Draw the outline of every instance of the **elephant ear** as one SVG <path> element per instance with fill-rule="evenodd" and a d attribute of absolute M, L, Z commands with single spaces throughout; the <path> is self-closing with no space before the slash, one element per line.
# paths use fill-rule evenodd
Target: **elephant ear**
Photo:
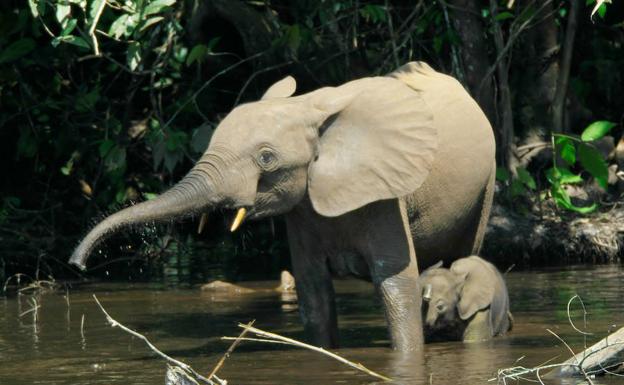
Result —
<path fill-rule="evenodd" d="M 332 217 L 341 215 L 375 201 L 400 197 L 413 192 L 423 183 L 431 170 L 438 144 L 437 131 L 433 124 L 433 116 L 420 94 L 396 79 L 379 77 L 357 80 L 336 88 L 326 88 L 314 93 L 313 106 L 324 113 L 327 118 L 319 130 L 321 135 L 318 150 L 318 157 L 310 164 L 309 171 L 308 191 L 314 208 L 321 215 Z"/>
<path fill-rule="evenodd" d="M 488 308 L 493 302 L 496 292 L 496 282 L 489 268 L 481 258 L 473 256 L 474 257 L 463 258 L 458 260 L 451 265 L 450 269 L 463 283 L 458 285 L 459 293 L 459 301 L 457 305 L 458 314 L 462 320 L 466 320 L 473 316 L 478 311 Z"/>
<path fill-rule="evenodd" d="M 288 76 L 273 84 L 263 95 L 261 99 L 264 100 L 278 98 L 284 98 L 292 96 L 296 90 L 296 80 L 292 76 Z"/>

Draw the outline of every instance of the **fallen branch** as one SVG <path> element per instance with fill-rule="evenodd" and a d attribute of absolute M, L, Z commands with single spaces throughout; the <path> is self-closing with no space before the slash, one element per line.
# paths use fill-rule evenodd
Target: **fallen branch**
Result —
<path fill-rule="evenodd" d="M 624 346 L 624 326 L 585 350 L 575 355 L 563 363 L 562 366 L 548 373 L 548 377 L 564 377 L 579 376 L 585 373 L 588 375 L 598 375 L 608 373 L 610 369 L 623 364 Z"/>
<path fill-rule="evenodd" d="M 497 380 L 499 384 L 507 384 L 507 380 L 517 381 L 522 380 L 537 382 L 544 385 L 542 378 L 549 379 L 567 377 L 581 377 L 591 385 L 593 385 L 592 379 L 598 375 L 609 374 L 619 376 L 623 375 L 612 372 L 613 368 L 624 366 L 624 327 L 623 327 L 576 355 L 572 349 L 563 339 L 549 329 L 545 329 L 562 342 L 571 353 L 573 357 L 561 363 L 546 365 L 546 363 L 530 368 L 515 366 L 499 370 L 496 378 L 490 380 Z M 568 319 L 573 329 L 585 337 L 593 334 L 582 330 L 575 326 L 570 316 L 570 305 L 576 298 L 580 302 L 583 312 L 583 318 L 585 325 L 587 312 L 582 300 L 578 295 L 574 295 L 567 304 Z M 535 380 L 526 377 L 531 374 L 535 376 Z M 546 374 L 540 375 L 541 371 L 549 370 Z"/>
<path fill-rule="evenodd" d="M 369 375 L 385 381 L 392 381 L 392 379 L 368 369 L 360 363 L 355 363 L 322 348 L 311 345 L 273 333 L 256 328 L 250 325 L 238 324 L 238 326 L 255 335 L 266 338 L 266 340 L 251 339 L 243 338 L 239 336 L 238 340 L 252 340 L 262 342 L 286 344 L 318 352 L 334 359 Z M 222 337 L 222 339 L 233 339 L 230 337 Z"/>
<path fill-rule="evenodd" d="M 167 355 L 158 349 L 143 335 L 128 328 L 111 317 L 101 304 L 95 295 L 92 295 L 95 301 L 105 315 L 108 323 L 113 327 L 118 327 L 124 331 L 144 341 L 150 349 L 168 362 L 181 369 L 189 376 L 195 379 L 211 385 L 215 385 L 215 382 L 210 379 L 203 376 L 197 372 L 189 365 L 173 358 Z M 223 385 L 227 383 L 215 375 L 212 377 L 219 383 Z"/>

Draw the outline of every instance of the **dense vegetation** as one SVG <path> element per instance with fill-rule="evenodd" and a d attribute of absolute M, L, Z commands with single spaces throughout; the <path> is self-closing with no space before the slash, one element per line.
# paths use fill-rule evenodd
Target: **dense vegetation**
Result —
<path fill-rule="evenodd" d="M 425 60 L 438 70 L 455 75 L 474 96 L 495 126 L 501 186 L 507 187 L 499 199 L 513 201 L 518 210 L 530 210 L 531 203 L 554 200 L 554 209 L 585 213 L 601 209 L 595 200 L 580 202 L 570 197 L 565 186 L 594 181 L 618 199 L 617 186 L 608 184 L 608 152 L 601 155 L 599 141 L 608 133 L 618 139 L 623 119 L 624 6 L 622 1 L 571 0 L 561 1 L 502 0 L 388 1 L 332 0 L 316 1 L 164 0 L 8 0 L 0 3 L 0 158 L 5 170 L 0 181 L 0 279 L 18 273 L 73 277 L 76 273 L 64 263 L 71 250 L 93 220 L 128 204 L 153 197 L 179 179 L 203 151 L 220 119 L 235 105 L 257 98 L 270 83 L 291 72 L 299 81 L 299 92 L 372 74 L 383 74 L 410 60 Z M 97 274 L 113 269 L 148 276 L 190 273 L 199 280 L 215 274 L 267 276 L 288 263 L 283 227 L 278 218 L 247 224 L 240 233 L 228 234 L 223 218 L 215 213 L 202 236 L 195 235 L 197 223 L 145 227 L 136 234 L 114 237 L 103 250 L 123 265 L 98 258 Z"/>

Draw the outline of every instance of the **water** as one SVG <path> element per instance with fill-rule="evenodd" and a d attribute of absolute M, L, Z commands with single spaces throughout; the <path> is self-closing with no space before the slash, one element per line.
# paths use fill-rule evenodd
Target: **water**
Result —
<path fill-rule="evenodd" d="M 69 290 L 69 307 L 63 291 L 43 294 L 0 297 L 0 384 L 164 384 L 165 363 L 150 351 L 142 341 L 108 325 L 92 297 L 96 295 L 113 318 L 142 333 L 167 354 L 190 364 L 201 373 L 208 374 L 231 342 L 220 341 L 222 335 L 236 336 L 240 331 L 236 323 L 255 319 L 257 327 L 298 339 L 304 338 L 294 300 L 269 290 L 276 282 L 248 284 L 248 286 L 267 290 L 249 295 L 213 295 L 196 289 L 169 289 L 153 284 L 88 284 Z M 554 358 L 554 362 L 564 361 L 570 355 L 566 347 L 545 329 L 550 329 L 566 341 L 576 352 L 583 349 L 584 339 L 569 325 L 566 307 L 569 299 L 577 292 L 583 299 L 589 313 L 585 327 L 578 302 L 573 303 L 571 315 L 577 327 L 597 333 L 595 337 L 589 337 L 588 344 L 604 336 L 606 332 L 624 324 L 624 270 L 615 266 L 510 273 L 507 277 L 515 323 L 514 329 L 509 336 L 480 344 L 442 343 L 427 345 L 422 355 L 402 356 L 390 350 L 380 305 L 369 283 L 349 280 L 336 282 L 342 348 L 337 351 L 347 358 L 393 378 L 400 384 L 497 384 L 495 378 L 498 369 L 518 365 L 533 367 Z M 374 383 L 375 379 L 315 353 L 282 346 L 243 342 L 218 373 L 232 384 L 356 384 Z M 624 383 L 623 378 L 603 377 L 593 380 L 595 384 L 607 385 Z M 40 307 L 37 312 L 26 313 L 33 305 L 34 298 Z M 575 384 L 556 380 L 548 384 Z"/>

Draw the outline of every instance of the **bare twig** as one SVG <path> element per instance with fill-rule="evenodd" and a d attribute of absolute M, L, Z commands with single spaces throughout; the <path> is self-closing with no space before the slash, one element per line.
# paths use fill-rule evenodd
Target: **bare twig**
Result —
<path fill-rule="evenodd" d="M 235 340 L 224 354 L 207 378 L 212 378 L 216 373 L 223 365 L 225 361 L 230 355 L 242 340 L 244 336 L 250 329 L 244 329 L 241 333 Z M 246 325 L 246 326 L 250 327 L 254 324 L 255 320 L 253 320 Z"/>
<path fill-rule="evenodd" d="M 189 374 L 202 381 L 209 384 L 214 385 L 215 382 L 203 376 L 197 372 L 189 365 L 173 358 L 167 355 L 158 349 L 143 335 L 135 331 L 128 328 L 111 317 L 104 308 L 95 295 L 92 295 L 95 301 L 105 315 L 108 323 L 113 327 L 118 327 L 124 331 L 144 341 L 151 350 L 168 362 L 182 369 Z M 215 375 L 214 378 L 220 383 L 225 383 Z"/>
<path fill-rule="evenodd" d="M 107 3 L 107 0 L 101 0 L 99 5 L 95 13 L 94 17 L 88 30 L 88 33 L 91 38 L 95 55 L 99 56 L 100 54 L 98 41 L 95 33 L 96 27 L 98 23 L 102 13 Z"/>
<path fill-rule="evenodd" d="M 264 331 L 255 327 L 243 324 L 239 324 L 238 326 L 247 330 L 255 335 L 273 340 L 280 341 L 287 344 L 311 350 L 325 355 L 356 369 L 384 381 L 392 381 L 392 379 L 368 369 L 360 363 L 354 363 L 334 353 L 328 351 L 322 348 L 311 345 L 286 337 L 273 333 Z"/>

